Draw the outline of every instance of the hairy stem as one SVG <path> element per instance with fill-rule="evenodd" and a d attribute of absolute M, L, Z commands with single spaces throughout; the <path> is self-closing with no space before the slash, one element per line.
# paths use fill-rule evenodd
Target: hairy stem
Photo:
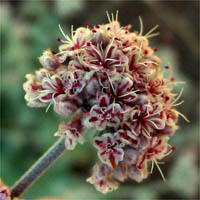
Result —
<path fill-rule="evenodd" d="M 57 158 L 65 151 L 65 143 L 64 145 L 65 139 L 63 138 L 61 138 L 56 142 L 48 149 L 46 153 L 44 153 L 34 165 L 27 171 L 25 173 L 14 185 L 11 189 L 11 196 L 12 200 L 13 198 L 21 196 L 30 185 L 34 183 L 41 175 L 42 173 L 46 171 L 48 167 L 52 165 Z"/>

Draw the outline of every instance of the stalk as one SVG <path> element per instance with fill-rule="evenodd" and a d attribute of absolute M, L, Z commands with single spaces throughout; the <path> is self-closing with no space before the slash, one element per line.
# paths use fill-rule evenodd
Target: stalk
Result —
<path fill-rule="evenodd" d="M 16 198 L 14 197 L 19 197 L 36 181 L 54 162 L 66 149 L 65 146 L 65 139 L 61 137 L 46 151 L 47 152 L 43 154 L 35 164 L 33 164 L 31 168 L 25 172 L 25 173 L 14 185 L 11 189 L 11 199 Z"/>

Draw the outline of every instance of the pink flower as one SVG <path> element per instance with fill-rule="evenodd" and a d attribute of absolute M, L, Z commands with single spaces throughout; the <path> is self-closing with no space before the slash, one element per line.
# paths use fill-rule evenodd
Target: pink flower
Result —
<path fill-rule="evenodd" d="M 169 138 L 165 136 L 166 137 L 154 137 L 149 140 L 148 139 L 148 144 L 147 148 L 146 148 L 142 151 L 138 157 L 137 164 L 137 168 L 141 170 L 143 169 L 143 164 L 147 161 L 155 159 L 163 159 L 161 158 L 165 157 L 165 153 L 166 153 L 168 149 L 168 145 L 167 143 Z"/>
<path fill-rule="evenodd" d="M 85 140 L 83 136 L 79 131 L 80 128 L 76 126 L 81 126 L 76 123 L 80 123 L 82 122 L 79 119 L 78 121 L 72 122 L 69 124 L 63 123 L 65 122 L 60 123 L 58 131 L 55 133 L 55 137 L 56 136 L 64 137 L 65 139 L 65 145 L 67 150 L 73 150 L 77 144 L 78 143 L 83 144 Z M 75 126 L 74 123 L 75 123 L 77 124 Z"/>
<path fill-rule="evenodd" d="M 76 112 L 78 109 L 78 102 L 79 98 L 77 99 L 70 98 L 65 95 L 59 95 L 56 99 L 54 103 L 54 111 L 58 114 L 64 116 L 69 116 Z"/>
<path fill-rule="evenodd" d="M 130 130 L 126 125 L 122 126 L 125 128 L 123 129 L 121 129 L 117 131 L 114 135 L 116 135 L 114 136 L 121 139 L 119 140 L 123 142 L 122 143 L 130 145 L 133 147 L 138 147 L 140 140 L 140 138 L 136 137 Z"/>
<path fill-rule="evenodd" d="M 144 135 L 148 137 L 150 137 L 151 136 L 150 131 L 152 129 L 160 130 L 164 128 L 165 126 L 165 121 L 158 115 L 160 114 L 162 110 L 161 110 L 160 106 L 156 105 L 155 104 L 153 108 L 150 104 L 145 104 L 141 106 L 136 106 L 131 112 L 130 116 L 130 120 L 132 124 L 131 128 L 133 133 L 137 136 L 142 133 Z"/>
<path fill-rule="evenodd" d="M 43 102 L 51 102 L 51 101 L 56 99 L 54 98 L 61 94 L 65 94 L 65 88 L 64 83 L 61 77 L 57 74 L 55 74 L 51 76 L 50 74 L 46 74 L 46 78 L 45 76 L 42 80 L 42 88 L 40 92 L 41 93 L 39 97 L 39 99 Z"/>
<path fill-rule="evenodd" d="M 110 78 L 108 81 L 107 77 L 103 83 L 102 83 L 106 89 L 104 90 L 108 93 L 112 94 L 112 97 L 115 102 L 119 104 L 124 109 L 122 110 L 126 110 L 127 107 L 133 106 L 134 102 L 135 101 L 137 96 L 135 91 L 133 89 L 134 85 L 132 80 L 128 77 L 123 77 L 119 75 L 121 74 L 117 74 L 114 76 L 110 77 Z"/>
<path fill-rule="evenodd" d="M 164 92 L 165 91 L 164 88 L 164 84 L 165 84 L 163 79 L 157 79 L 155 80 L 151 80 L 144 86 L 146 87 L 145 90 L 146 90 L 148 94 L 152 95 L 154 98 L 158 96 L 161 96 Z"/>
<path fill-rule="evenodd" d="M 83 28 L 83 27 L 77 29 L 74 35 L 74 31 L 72 26 L 71 33 L 71 38 L 65 34 L 61 28 L 60 26 L 60 28 L 61 30 L 63 35 L 66 40 L 67 41 L 64 41 L 65 44 L 60 46 L 59 49 L 61 53 L 62 51 L 63 57 L 63 62 L 65 61 L 66 57 L 70 56 L 74 56 L 78 54 L 88 41 L 90 41 L 92 34 L 91 30 L 87 28 Z"/>
<path fill-rule="evenodd" d="M 123 160 L 124 153 L 123 150 L 117 142 L 113 135 L 110 133 L 106 133 L 101 136 L 95 137 L 93 141 L 94 145 L 98 150 L 98 155 L 102 162 L 108 165 L 113 168 L 116 168 L 119 162 Z"/>
<path fill-rule="evenodd" d="M 47 51 L 44 51 L 42 56 L 39 57 L 39 60 L 42 65 L 45 69 L 54 71 L 55 70 L 58 68 L 60 63 L 59 62 L 59 58 L 55 55 L 49 50 L 45 50 Z"/>
<path fill-rule="evenodd" d="M 110 104 L 111 102 L 111 101 L 108 95 L 105 94 L 104 96 L 104 94 L 100 96 L 98 100 L 98 105 L 95 105 L 91 108 L 89 116 L 87 120 L 89 126 L 92 127 L 96 127 L 97 130 L 103 130 L 107 127 L 105 126 L 117 128 L 118 127 L 120 123 L 120 119 L 121 115 L 120 113 L 121 109 L 120 105 L 115 103 Z"/>
<path fill-rule="evenodd" d="M 36 76 L 29 74 L 26 75 L 27 81 L 23 84 L 23 88 L 25 91 L 26 92 L 25 99 L 27 102 L 28 106 L 35 107 L 42 107 L 47 106 L 47 103 L 45 102 L 43 102 L 38 98 L 40 94 L 40 92 L 42 89 L 41 83 L 38 80 L 37 82 Z"/>
<path fill-rule="evenodd" d="M 94 184 L 95 188 L 99 191 L 105 194 L 112 191 L 117 189 L 119 184 L 111 177 L 111 170 L 107 165 L 100 163 L 99 163 L 95 165 L 93 169 L 93 175 L 89 178 L 87 180 L 89 183 Z"/>
<path fill-rule="evenodd" d="M 84 56 L 81 64 L 91 69 L 91 70 L 100 71 L 110 72 L 111 71 L 123 71 L 124 69 L 128 64 L 128 59 L 126 55 L 124 55 L 122 51 L 113 43 L 109 44 L 104 48 L 101 43 L 96 46 L 91 43 L 88 43 L 88 45 L 86 49 L 87 54 Z"/>
<path fill-rule="evenodd" d="M 76 70 L 77 71 L 69 72 L 67 73 L 66 78 L 66 87 L 65 91 L 69 96 L 73 96 L 78 94 L 81 93 L 86 84 L 86 79 L 85 81 L 84 75 L 82 71 Z"/>
<path fill-rule="evenodd" d="M 0 188 L 0 200 L 8 200 L 12 197 L 10 197 L 10 192 L 7 187 L 4 187 Z M 1 182 L 1 184 L 2 184 L 2 183 Z"/>

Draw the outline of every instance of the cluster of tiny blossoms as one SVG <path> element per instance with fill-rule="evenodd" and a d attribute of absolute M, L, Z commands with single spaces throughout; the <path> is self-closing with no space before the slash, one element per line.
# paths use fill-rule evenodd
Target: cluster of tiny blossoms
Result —
<path fill-rule="evenodd" d="M 172 108 L 181 103 L 176 103 L 180 96 L 171 92 L 174 84 L 174 77 L 164 78 L 163 73 L 160 68 L 162 62 L 156 55 L 157 48 L 152 49 L 149 45 L 148 39 L 158 34 L 153 32 L 157 26 L 144 35 L 142 22 L 140 18 L 141 27 L 140 31 L 130 32 L 131 25 L 121 27 L 118 21 L 118 14 L 115 18 L 112 13 L 112 17 L 108 16 L 109 23 L 104 25 L 96 25 L 91 29 L 86 25 L 75 30 L 71 29 L 71 36 L 67 36 L 60 27 L 64 40 L 57 38 L 58 42 L 62 42 L 58 53 L 47 50 L 42 55 L 39 60 L 43 67 L 35 72 L 35 76 L 30 74 L 26 75 L 27 80 L 24 84 L 24 89 L 26 92 L 25 98 L 29 106 L 34 107 L 47 107 L 47 109 L 52 105 L 55 112 L 63 116 L 70 116 L 72 121 L 60 123 L 58 131 L 54 135 L 65 138 L 66 149 L 70 150 L 74 149 L 77 143 L 84 144 L 84 134 L 87 130 L 95 129 L 96 133 L 93 139 L 93 144 L 97 151 L 99 160 L 94 166 L 92 175 L 87 181 L 94 185 L 97 190 L 106 193 L 118 188 L 119 182 L 122 182 L 129 177 L 139 183 L 148 176 L 153 170 L 155 164 L 164 179 L 164 177 L 159 167 L 159 160 L 165 157 L 175 149 L 168 144 L 169 137 L 173 135 L 177 128 L 177 123 L 179 112 Z"/>

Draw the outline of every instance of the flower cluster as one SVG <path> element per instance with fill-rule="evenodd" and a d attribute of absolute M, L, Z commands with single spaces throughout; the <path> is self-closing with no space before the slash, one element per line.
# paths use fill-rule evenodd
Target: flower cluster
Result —
<path fill-rule="evenodd" d="M 43 67 L 33 75 L 27 74 L 27 80 L 24 84 L 24 89 L 26 93 L 25 98 L 29 106 L 36 107 L 48 107 L 53 106 L 55 112 L 63 116 L 71 116 L 71 122 L 61 122 L 58 130 L 55 135 L 66 138 L 66 149 L 70 150 L 74 149 L 77 143 L 84 144 L 84 132 L 92 128 L 96 129 L 96 133 L 93 139 L 93 144 L 97 151 L 99 159 L 93 170 L 93 174 L 88 180 L 98 190 L 104 193 L 117 189 L 119 182 L 123 182 L 127 177 L 139 182 L 148 177 L 152 171 L 155 163 L 164 178 L 157 161 L 165 157 L 175 149 L 168 144 L 169 137 L 172 136 L 177 129 L 177 121 L 180 113 L 173 108 L 181 95 L 174 94 L 172 91 L 174 84 L 174 78 L 165 78 L 161 69 L 161 61 L 156 55 L 157 48 L 152 49 L 149 45 L 148 39 L 158 34 L 152 32 L 158 27 L 156 26 L 146 34 L 143 34 L 143 25 L 140 17 L 141 31 L 130 32 L 131 26 L 120 26 L 117 12 L 116 19 L 112 13 L 112 17 L 108 16 L 109 23 L 102 25 L 96 25 L 91 30 L 88 26 L 79 28 L 76 30 L 71 29 L 70 36 L 66 35 L 59 25 L 64 39 L 57 38 L 58 41 L 63 43 L 59 48 L 58 54 L 47 49 L 39 59 Z M 152 164 L 151 172 L 148 170 L 149 164 Z"/>

